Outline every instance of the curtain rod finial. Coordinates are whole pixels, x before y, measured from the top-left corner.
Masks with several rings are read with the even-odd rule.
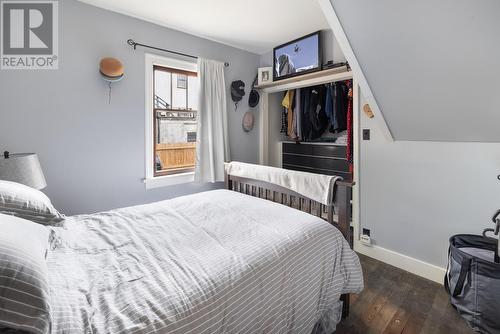
[[[130,39],[128,39],[127,41],[127,45],[128,44],[134,47],[134,50],[136,50],[137,44],[134,40]]]

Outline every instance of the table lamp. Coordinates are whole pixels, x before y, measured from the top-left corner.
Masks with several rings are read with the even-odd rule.
[[[11,154],[6,150],[1,158],[0,156],[0,180],[10,181],[20,183],[39,190],[45,188],[47,184],[43,173],[40,164],[37,154],[33,153],[27,153]]]

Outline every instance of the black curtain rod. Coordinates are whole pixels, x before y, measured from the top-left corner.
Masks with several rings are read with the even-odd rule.
[[[139,46],[156,50],[170,53],[178,55],[195,59],[199,59],[197,58],[199,57],[191,55],[166,49],[156,47],[139,43],[131,39],[128,39],[126,43],[134,47],[135,51],[138,45]],[[228,61],[223,64],[227,67],[229,66],[229,65]]]

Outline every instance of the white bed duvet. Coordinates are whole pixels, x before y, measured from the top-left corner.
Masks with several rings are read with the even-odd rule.
[[[318,320],[326,326],[335,325],[338,319],[338,300],[341,293],[358,292],[364,287],[358,258],[337,229],[317,217],[268,201],[226,190],[218,190],[181,197],[166,201],[90,215],[68,217],[65,228],[54,228],[57,234],[57,245],[48,258],[53,333],[310,333]]]

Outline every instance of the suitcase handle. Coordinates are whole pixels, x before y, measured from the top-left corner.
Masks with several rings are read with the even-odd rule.
[[[495,239],[491,237],[488,237],[486,234],[489,232],[495,233],[495,229],[491,228],[488,228],[484,229],[482,233],[483,237],[491,239]]]
[[[454,289],[452,296],[456,297],[461,294],[461,293],[463,289],[466,278],[470,268],[471,260],[470,258],[465,258],[465,256],[462,260],[460,274]],[[449,285],[449,274],[447,271],[445,278],[444,283],[446,291],[450,294],[451,294],[450,288]]]
[[[486,232],[493,232],[494,235],[498,236],[500,231],[500,218],[497,217],[500,215],[500,208],[499,211],[498,209],[494,215],[493,214],[492,220],[495,225],[495,229],[485,229],[482,235],[486,237]],[[500,263],[500,241],[497,240],[497,247],[495,251],[494,258],[494,262],[496,263]]]
[[[469,271],[471,260],[472,259],[463,258],[460,273],[460,275],[457,282],[453,293],[453,297],[457,296],[462,292],[466,277]]]
[[[492,222],[496,224],[497,223],[497,219],[500,214],[500,209],[498,209],[495,213],[492,218]]]

